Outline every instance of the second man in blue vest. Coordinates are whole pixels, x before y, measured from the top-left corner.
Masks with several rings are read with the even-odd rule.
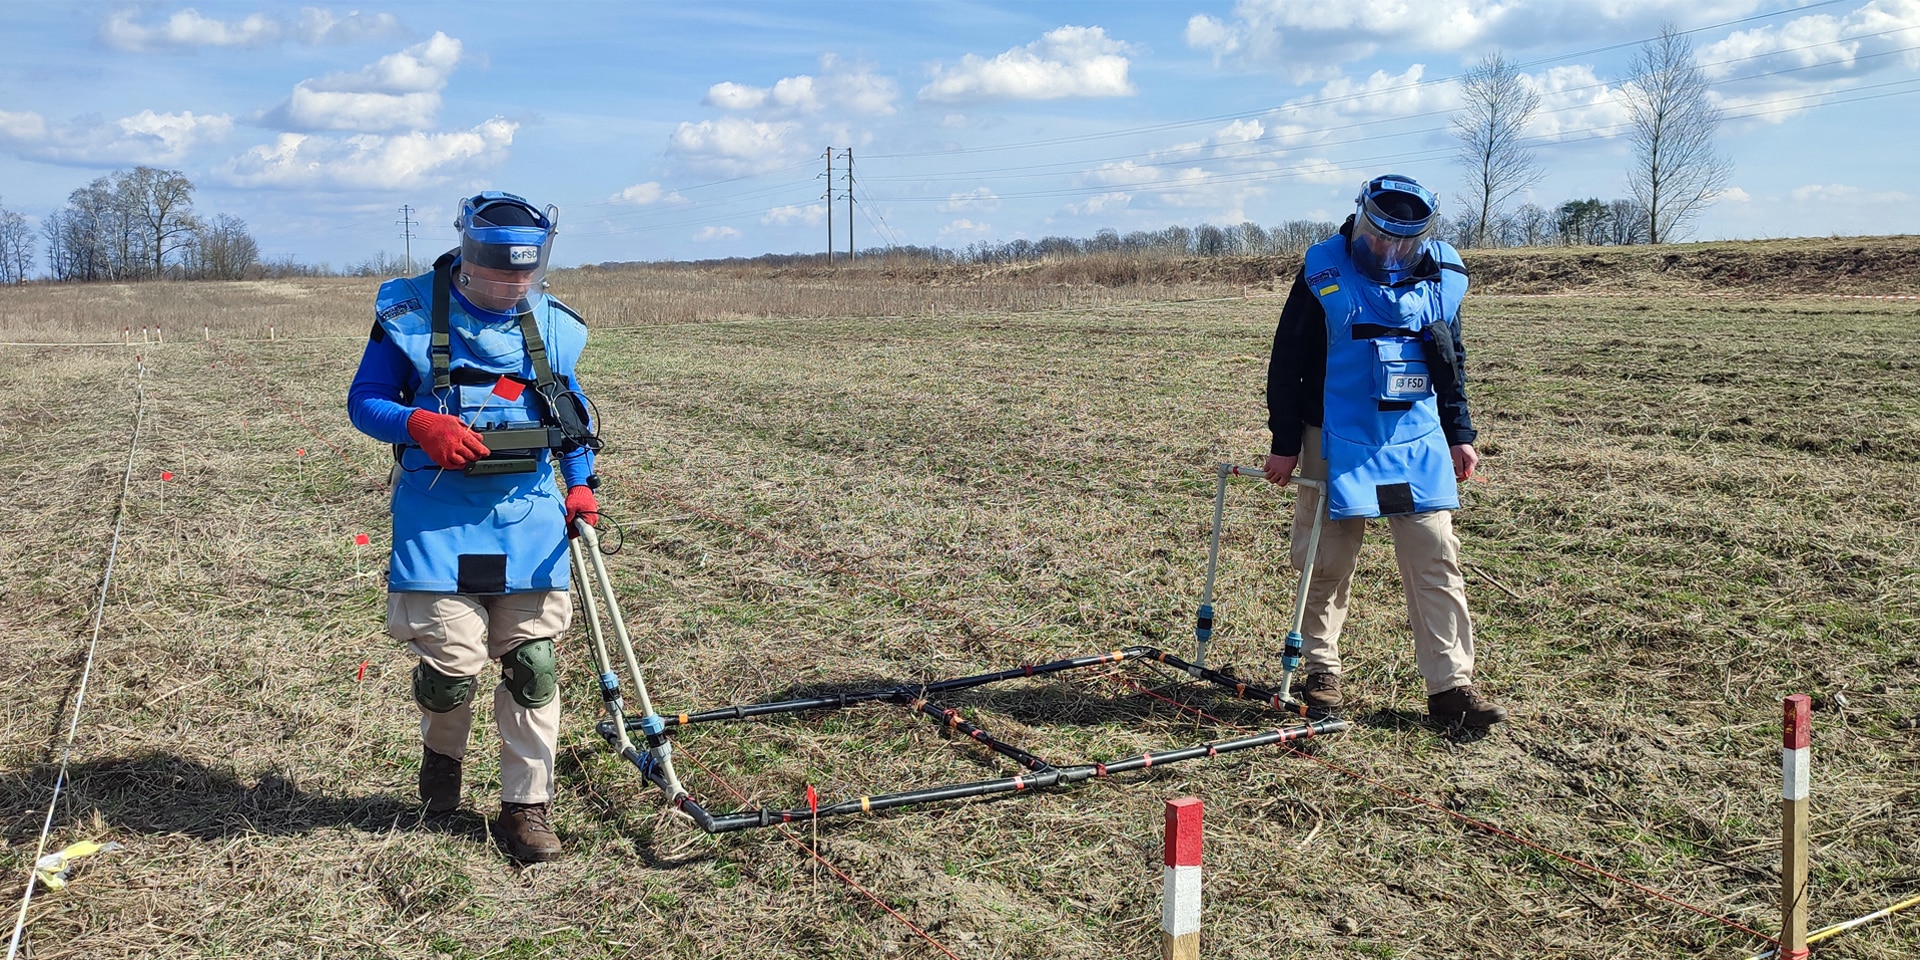
[[[1451,514],[1459,505],[1457,482],[1471,476],[1479,461],[1464,386],[1464,351],[1458,311],[1469,283],[1458,254],[1449,244],[1431,238],[1438,216],[1436,197],[1410,177],[1388,174],[1364,183],[1353,214],[1335,235],[1310,248],[1281,313],[1273,343],[1267,390],[1272,447],[1264,469],[1268,480],[1285,486],[1294,473],[1326,482],[1327,518],[1309,583],[1302,626],[1304,682],[1296,693],[1308,706],[1328,711],[1341,706],[1339,637],[1348,613],[1351,581],[1368,518],[1387,517],[1405,593],[1417,660],[1428,695],[1428,714],[1437,722],[1483,729],[1506,718],[1506,711],[1474,688],[1474,643]],[[1306,565],[1306,534],[1321,496],[1303,489],[1296,502],[1294,565]]]

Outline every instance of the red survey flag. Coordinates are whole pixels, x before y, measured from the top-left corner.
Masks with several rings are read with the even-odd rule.
[[[164,481],[169,481],[173,478],[173,474],[169,471],[162,471],[160,478]]]
[[[305,448],[296,448],[296,455],[299,457],[304,458],[306,454]]]
[[[364,677],[369,661],[363,660],[358,669],[356,677],[356,682],[364,681]]]
[[[491,393],[508,401],[517,401],[525,389],[525,384],[506,375],[501,375],[496,382],[492,389]]]
[[[358,546],[367,546],[370,542],[369,535],[362,533],[355,535],[354,542]]]
[[[817,813],[818,807],[818,799],[817,794],[813,785],[807,784],[805,793],[810,812]]]

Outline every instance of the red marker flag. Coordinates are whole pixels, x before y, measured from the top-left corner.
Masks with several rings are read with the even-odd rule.
[[[296,456],[303,458],[306,456],[306,451],[302,448],[296,448]]]
[[[356,534],[354,538],[355,545],[360,546],[367,546],[370,542],[369,536],[363,533],[361,534]]]
[[[358,669],[356,677],[356,682],[360,682],[364,680],[364,677],[369,661],[363,660]]]
[[[506,375],[501,375],[490,392],[508,401],[518,401],[525,388],[525,384]]]
[[[173,478],[173,474],[169,471],[162,471],[160,478],[164,481],[169,481]]]
[[[813,785],[807,784],[805,793],[810,811],[817,814],[818,806],[818,797]]]

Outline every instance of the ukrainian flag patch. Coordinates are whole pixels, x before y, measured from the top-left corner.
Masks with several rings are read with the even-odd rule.
[[[1318,289],[1318,295],[1324,297],[1336,292],[1340,289],[1338,284],[1334,282]]]

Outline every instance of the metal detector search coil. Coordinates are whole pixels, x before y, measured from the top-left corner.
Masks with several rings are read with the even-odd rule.
[[[778,701],[740,704],[664,717],[654,712],[592,526],[577,520],[570,548],[577,575],[586,588],[580,592],[591,628],[596,668],[608,717],[597,724],[598,732],[651,783],[661,788],[672,808],[686,815],[709,834],[1005,793],[1020,793],[1349,730],[1349,722],[1331,714],[1315,715],[1286,691],[1300,658],[1301,608],[1326,510],[1323,495],[1313,518],[1307,567],[1301,572],[1292,630],[1286,639],[1283,678],[1277,689],[1250,683],[1227,670],[1208,669],[1204,660],[1213,625],[1212,602],[1227,481],[1231,477],[1265,477],[1260,469],[1220,463],[1196,656],[1190,661],[1151,647],[1137,646],[920,684],[889,686]],[[693,724],[844,708],[868,703],[888,703],[926,717],[1017,765],[1022,771],[1011,776],[888,793],[786,809],[759,807],[724,813],[709,812],[683,789],[672,766],[670,732]],[[1190,746],[1140,753],[1094,763],[1056,764],[1001,739],[933,696],[1013,679],[1038,677],[1129,661],[1152,661],[1165,665],[1237,699],[1254,702],[1296,722]],[[640,716],[628,716],[600,622],[603,607],[633,680]],[[1324,492],[1324,484],[1295,476],[1291,482]],[[630,734],[642,733],[645,745],[636,744]]]

